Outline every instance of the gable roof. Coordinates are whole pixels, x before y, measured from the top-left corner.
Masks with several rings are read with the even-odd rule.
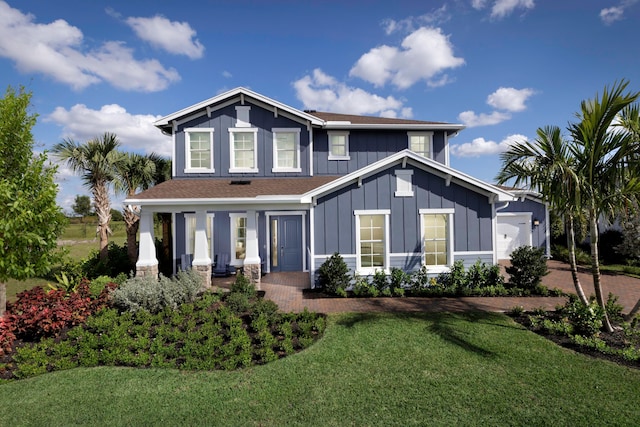
[[[306,110],[302,111],[242,87],[238,87],[163,117],[153,124],[166,133],[170,133],[173,127],[205,114],[210,115],[212,111],[240,101],[241,103],[250,102],[272,110],[278,114],[283,114],[289,117],[310,125],[327,129],[382,129],[431,130],[447,130],[449,134],[454,133],[465,128],[465,125],[438,122],[343,114]]]
[[[511,193],[498,187],[451,168],[431,159],[419,155],[408,149],[405,149],[344,176],[331,181],[304,194],[304,198],[313,198],[328,194],[339,189],[352,184],[353,182],[376,173],[388,167],[406,162],[440,176],[446,180],[488,195],[495,201],[499,202],[503,202],[516,200],[516,197]]]

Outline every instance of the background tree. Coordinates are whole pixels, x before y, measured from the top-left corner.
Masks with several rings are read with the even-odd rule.
[[[116,165],[116,178],[114,181],[114,187],[116,192],[124,194],[129,198],[135,195],[137,191],[146,189],[153,185],[153,180],[155,176],[156,166],[152,156],[145,156],[135,153],[124,153],[122,161]],[[125,206],[122,212],[126,227],[127,243],[127,251],[130,263],[135,264],[137,257],[137,234],[139,226],[139,214],[134,211],[133,207]]]
[[[118,150],[120,144],[115,134],[106,133],[100,137],[95,138],[83,144],[67,139],[55,145],[53,151],[59,159],[65,162],[77,174],[81,176],[85,184],[92,192],[95,210],[98,220],[97,232],[99,236],[99,243],[100,259],[106,261],[108,257],[108,235],[112,233],[109,227],[111,216],[111,205],[109,195],[109,187],[115,176],[117,164],[122,161],[123,155]]]
[[[171,213],[162,212],[164,213],[158,213],[162,226],[162,249],[160,255],[160,272],[169,277],[173,272],[172,263],[172,232],[171,228],[172,220]],[[155,164],[155,174],[153,180],[153,185],[157,185],[163,182],[170,180],[172,176],[172,165],[171,160],[167,159],[153,153],[150,157],[151,157]]]
[[[49,165],[45,154],[34,156],[33,151],[34,139],[31,131],[36,122],[37,115],[28,113],[32,94],[21,88],[17,92],[9,86],[0,102],[0,170],[2,174],[0,182],[0,316],[4,313],[6,306],[6,281],[11,278],[19,280],[46,274],[54,263],[58,261],[57,238],[62,233],[66,220],[61,209],[56,202],[58,188],[54,181],[55,168]]]
[[[74,202],[72,206],[73,211],[76,215],[80,216],[82,221],[84,217],[91,214],[91,201],[89,196],[83,195],[76,195]]]

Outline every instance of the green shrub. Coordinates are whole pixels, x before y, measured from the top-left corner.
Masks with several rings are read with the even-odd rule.
[[[569,252],[566,246],[555,244],[551,248],[551,254],[553,259],[561,261],[569,264]],[[577,247],[575,251],[576,261],[577,265],[588,265],[592,262],[589,254],[580,248]]]
[[[249,298],[246,294],[238,292],[230,292],[224,300],[227,306],[232,312],[236,314],[240,314],[246,312],[250,306]]]
[[[387,276],[384,270],[376,269],[372,279],[372,283],[376,288],[379,292],[383,292],[385,289],[389,288],[389,281]]]
[[[392,294],[396,294],[395,293],[397,289],[403,289],[406,283],[409,279],[408,275],[403,270],[396,267],[391,267],[391,273],[389,279],[389,286]]]
[[[506,268],[506,272],[510,275],[509,284],[512,287],[532,291],[540,284],[543,276],[548,274],[547,261],[542,248],[534,248],[530,246],[521,246],[513,251],[511,255],[511,265]]]
[[[126,243],[121,246],[114,242],[110,242],[108,246],[108,256],[107,260],[102,260],[98,251],[92,251],[88,258],[82,263],[82,272],[84,277],[92,279],[105,275],[112,277],[116,277],[121,273],[128,274],[135,270],[135,265],[131,264],[128,256]]]
[[[321,265],[318,271],[319,275],[319,284],[327,293],[336,294],[339,289],[345,289],[349,286],[350,282],[349,270],[341,255],[336,252]]]
[[[113,292],[113,304],[122,311],[128,311],[134,313],[142,309],[155,313],[159,312],[166,307],[173,309],[184,303],[193,301],[202,288],[202,280],[199,274],[193,270],[179,272],[174,278],[170,279],[162,275],[157,280],[154,276],[134,277],[130,278],[121,286]]]
[[[609,293],[605,306],[606,313],[611,321],[620,322],[624,319],[622,313],[624,307],[618,303],[618,296],[614,295],[613,293]]]
[[[90,292],[93,298],[97,297],[102,291],[108,283],[115,283],[115,279],[108,276],[100,276],[92,280],[91,279],[89,286]]]
[[[232,284],[230,289],[232,293],[240,293],[245,295],[249,298],[255,297],[257,294],[256,288],[254,284],[252,284],[248,277],[243,274],[238,274],[235,281]]]
[[[562,313],[566,316],[573,327],[576,334],[586,337],[591,337],[597,334],[603,325],[604,313],[600,306],[593,299],[587,304],[582,303],[575,295],[571,295],[568,301],[562,309]]]
[[[353,288],[353,292],[355,296],[360,297],[377,297],[380,292],[373,284],[369,283],[368,277],[364,276],[356,276]]]

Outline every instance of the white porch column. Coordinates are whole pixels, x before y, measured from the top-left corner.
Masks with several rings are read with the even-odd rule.
[[[136,263],[136,275],[141,276],[148,276],[146,275],[158,276],[158,262],[156,255],[153,226],[153,211],[141,210],[139,232],[140,236],[138,261]]]
[[[204,283],[207,288],[211,286],[211,267],[212,261],[208,253],[208,244],[206,232],[207,222],[207,215],[206,210],[196,210],[196,224],[194,244],[194,257],[192,263],[192,267],[203,277]]]
[[[261,259],[259,255],[258,228],[257,213],[253,210],[247,211],[246,232],[246,249],[243,270],[245,276],[249,278],[251,282],[255,284],[257,289],[260,290],[261,270]]]

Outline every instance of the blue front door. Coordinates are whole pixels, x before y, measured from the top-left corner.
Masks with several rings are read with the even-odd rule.
[[[283,216],[272,216],[270,220],[270,234],[271,251],[270,262],[270,271],[302,271],[303,267],[302,258],[302,216],[292,215],[287,215]]]

